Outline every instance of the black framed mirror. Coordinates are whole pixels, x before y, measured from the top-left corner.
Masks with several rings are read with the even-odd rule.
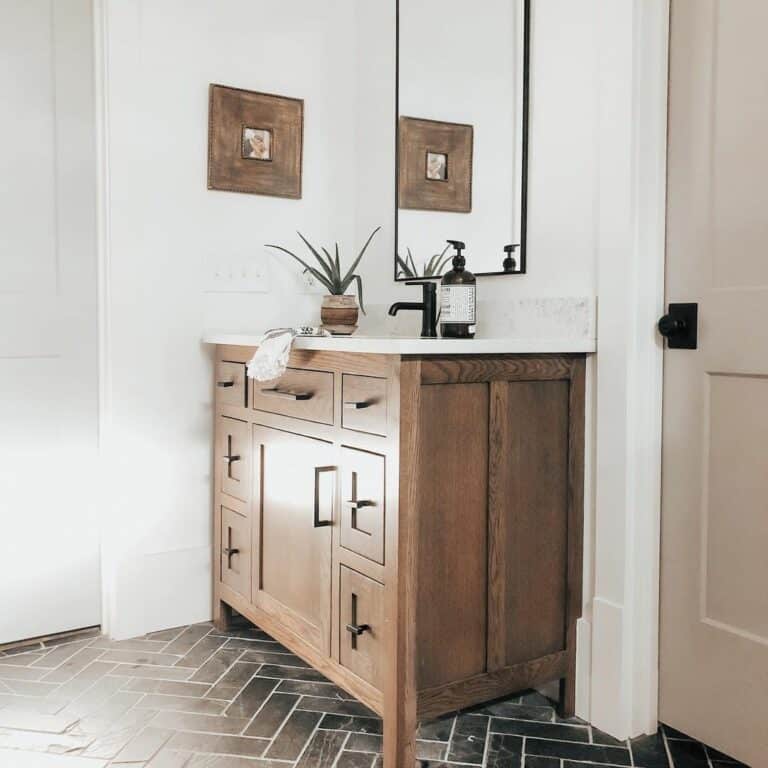
[[[396,0],[397,35],[396,73],[397,135],[395,201],[395,281],[426,277],[437,278],[451,268],[451,254],[446,245],[448,238],[466,242],[467,268],[477,276],[524,274],[527,266],[526,241],[530,35],[530,0],[485,0],[481,7],[454,0]]]

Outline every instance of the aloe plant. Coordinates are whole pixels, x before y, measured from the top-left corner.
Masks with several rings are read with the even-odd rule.
[[[398,277],[414,278],[423,277],[437,277],[441,275],[446,265],[451,260],[451,255],[445,255],[449,247],[447,244],[440,254],[434,254],[424,265],[423,271],[419,273],[414,261],[411,249],[407,247],[407,255],[404,260],[399,254],[396,254],[396,261],[398,268]]]
[[[294,253],[283,246],[271,244],[265,244],[265,246],[288,254],[302,266],[304,272],[308,272],[327,289],[331,295],[344,295],[352,282],[356,281],[358,299],[361,309],[365,315],[363,299],[363,289],[361,276],[355,272],[370,243],[381,227],[376,227],[369,236],[363,247],[346,272],[342,276],[342,272],[338,242],[335,243],[335,253],[333,257],[327,248],[321,246],[322,255],[307,239],[301,232],[297,233],[318,263],[319,269],[312,266]]]

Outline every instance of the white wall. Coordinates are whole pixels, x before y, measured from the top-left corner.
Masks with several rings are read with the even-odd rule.
[[[318,3],[296,0],[275,3],[184,1],[103,0],[104,82],[108,124],[104,139],[108,162],[106,255],[103,282],[105,337],[104,356],[105,511],[109,519],[104,539],[108,630],[120,637],[210,617],[211,401],[210,351],[199,343],[204,327],[260,328],[318,320],[318,298],[302,293],[294,265],[268,255],[262,244],[270,242],[299,245],[296,228],[319,242],[352,241],[353,182],[355,125],[350,96],[353,90],[352,0]],[[206,190],[208,84],[213,82],[305,99],[303,198],[298,201]],[[248,257],[258,260],[269,277],[266,293],[211,293],[214,268]]]

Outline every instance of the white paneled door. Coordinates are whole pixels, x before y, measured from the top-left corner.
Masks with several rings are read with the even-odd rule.
[[[661,720],[757,768],[768,765],[768,47],[764,36],[768,25],[768,4],[763,0],[673,0],[671,19],[668,182],[667,299],[672,302],[699,303],[698,349],[669,349],[665,354],[663,471],[660,706]]]
[[[98,352],[96,242],[96,171],[92,8],[89,0],[0,0],[0,349],[0,644],[100,623],[99,539],[94,495],[97,483]]]

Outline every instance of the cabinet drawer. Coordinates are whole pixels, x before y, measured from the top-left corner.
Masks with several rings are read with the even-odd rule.
[[[340,539],[342,546],[380,564],[384,565],[384,536],[386,516],[385,497],[385,457],[380,455],[349,448],[342,448],[342,499]]]
[[[246,502],[250,501],[251,489],[251,444],[248,423],[226,417],[219,417],[217,432],[217,451],[216,460],[219,464],[220,480],[221,492]]]
[[[220,581],[250,600],[251,596],[251,558],[250,527],[249,520],[223,505],[221,511],[221,542]]]
[[[254,409],[326,424],[333,425],[333,373],[327,372],[288,368],[280,379],[270,382],[254,382],[252,403]]]
[[[384,590],[381,584],[347,567],[342,565],[340,583],[341,594],[340,617],[340,664],[380,690],[382,682],[384,652],[383,609]]]
[[[246,367],[243,363],[220,361],[216,365],[215,383],[216,387],[216,399],[218,404],[230,405],[240,407],[247,407],[247,384]]]
[[[386,436],[387,430],[387,380],[375,377],[344,374],[342,380],[342,424],[343,428],[379,435]]]

